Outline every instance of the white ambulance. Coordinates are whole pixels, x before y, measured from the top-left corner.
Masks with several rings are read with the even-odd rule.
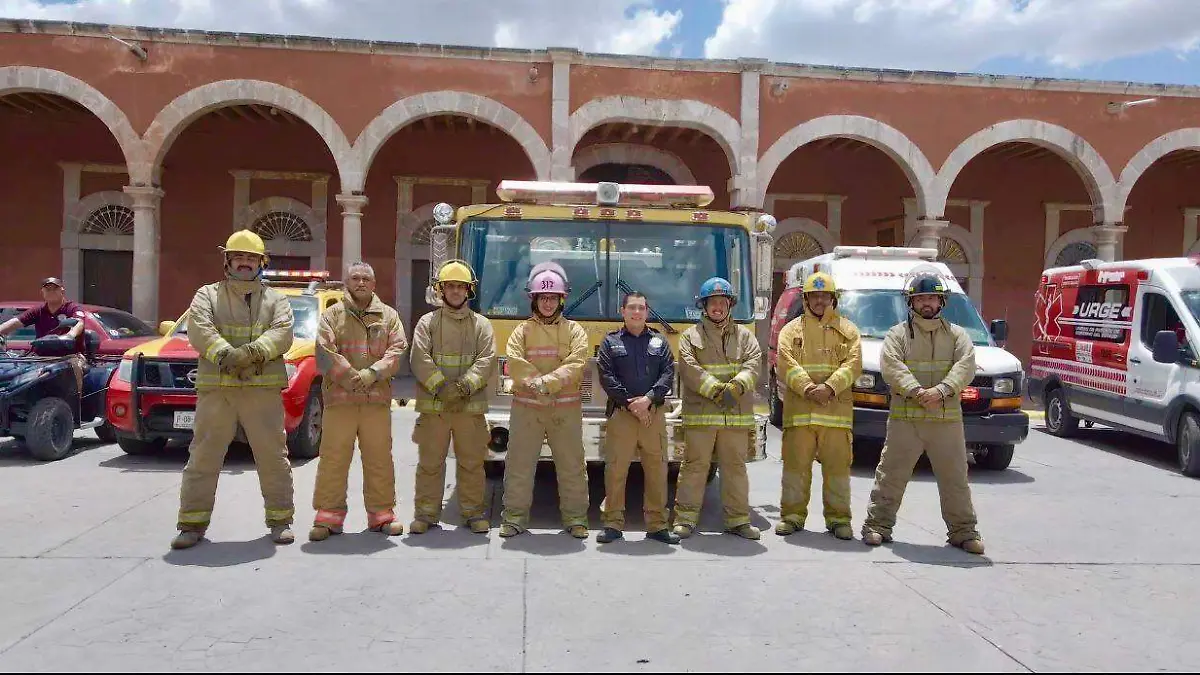
[[[975,343],[977,376],[961,395],[968,451],[981,469],[1005,470],[1011,462],[1015,446],[1028,436],[1028,416],[1022,409],[1024,371],[1020,360],[996,344],[1007,338],[1007,322],[993,319],[989,328],[946,265],[936,261],[937,250],[925,248],[838,246],[830,253],[799,262],[788,271],[786,289],[775,306],[769,350],[769,397],[772,423],[781,426],[782,408],[775,369],[778,334],[784,325],[803,311],[801,288],[806,277],[819,270],[832,276],[840,292],[838,311],[857,326],[862,336],[863,373],[854,386],[854,433],[857,454],[864,455],[871,450],[877,452],[885,438],[889,404],[889,389],[882,379],[880,365],[883,338],[891,328],[905,320],[909,310],[903,293],[907,283],[917,273],[928,272],[940,276],[950,290],[943,316],[965,329]]]
[[[1090,259],[1075,266],[1054,268],[1043,271],[1036,297],[1029,394],[1045,404],[1047,431],[1058,436],[1072,436],[1081,420],[1088,424],[1097,423],[1176,445],[1181,473],[1200,478],[1200,369],[1194,345],[1200,337],[1200,257],[1106,262]]]

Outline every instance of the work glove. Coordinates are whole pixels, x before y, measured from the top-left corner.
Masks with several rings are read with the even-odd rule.
[[[269,360],[269,355],[266,346],[256,341],[246,345],[250,360],[252,363],[261,364]]]
[[[529,385],[531,389],[540,395],[547,396],[550,394],[545,377],[546,376],[541,376],[534,378],[530,381]]]
[[[744,388],[740,381],[735,380],[731,380],[727,385],[728,389],[733,391],[734,395],[740,398],[745,392]]]
[[[219,356],[219,364],[223,370],[236,370],[241,369],[251,364],[252,360],[248,345],[244,345],[240,347],[232,349]]]
[[[444,402],[450,402],[456,400],[458,392],[456,387],[454,387],[452,382],[448,380],[443,380],[432,392],[437,400]]]
[[[378,373],[370,368],[365,368],[357,371],[358,379],[362,388],[369,388],[378,381]]]
[[[730,408],[736,408],[739,404],[739,396],[736,395],[732,387],[726,387],[721,395],[720,403],[725,407]]]
[[[463,379],[459,378],[454,383],[454,388],[457,390],[459,398],[463,399],[467,399],[471,397],[473,393],[470,385]]]

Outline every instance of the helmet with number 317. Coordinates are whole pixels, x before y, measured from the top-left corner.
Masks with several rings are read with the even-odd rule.
[[[534,266],[530,273],[529,279],[526,286],[526,293],[531,298],[541,294],[556,294],[566,297],[570,291],[570,286],[564,269],[556,263],[548,262]]]

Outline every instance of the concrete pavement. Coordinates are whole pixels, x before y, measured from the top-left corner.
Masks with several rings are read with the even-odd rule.
[[[306,542],[316,461],[295,462],[298,542],[281,548],[266,540],[256,474],[248,454],[232,453],[222,477],[210,540],[188,551],[170,551],[184,450],[134,459],[82,432],[80,453],[54,464],[36,463],[11,439],[0,440],[0,589],[9,610],[0,613],[0,670],[16,670],[568,670],[678,671],[683,670],[1187,670],[1200,660],[1191,624],[1200,596],[1200,540],[1192,513],[1200,502],[1200,484],[1173,471],[1172,449],[1098,428],[1066,442],[1034,430],[1007,472],[972,472],[972,485],[989,556],[978,558],[946,546],[933,476],[921,468],[907,492],[894,545],[873,549],[823,534],[817,486],[806,532],[783,539],[766,530],[760,543],[719,534],[718,479],[710,486],[699,535],[676,548],[641,539],[640,479],[631,480],[627,541],[604,546],[559,534],[552,470],[540,473],[533,533],[507,541],[452,527],[389,539],[365,531],[358,462],[352,470],[348,533],[318,544]],[[768,460],[750,466],[755,523],[768,531],[779,518],[779,435],[772,430]],[[393,412],[400,511],[407,524],[411,509],[415,452],[408,440],[414,414]],[[855,528],[860,526],[871,485],[871,470],[856,469],[853,484]],[[600,526],[601,474],[592,472],[592,527]],[[492,482],[493,523],[498,517],[502,486]],[[452,465],[446,495],[454,496]]]

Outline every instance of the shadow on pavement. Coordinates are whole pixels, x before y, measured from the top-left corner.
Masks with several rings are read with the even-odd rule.
[[[883,544],[897,556],[910,562],[928,565],[961,568],[982,568],[991,567],[995,564],[988,557],[970,554],[949,545],[912,544],[898,541],[888,544]]]
[[[212,542],[206,538],[191,549],[173,550],[164,555],[162,559],[169,564],[179,566],[216,567],[227,567],[245,564],[267,559],[274,556],[279,545],[273,543],[268,534],[255,540],[236,542]]]
[[[49,464],[54,464],[54,461],[49,462],[36,459],[30,453],[24,442],[12,437],[9,437],[0,442],[0,468],[11,466],[25,466]],[[85,451],[106,445],[103,441],[93,437],[75,438],[70,452],[59,461],[72,457]]]
[[[305,553],[323,555],[369,555],[396,548],[399,544],[394,540],[398,537],[389,537],[381,533],[365,530],[357,533],[347,533],[331,536],[326,540],[318,542],[305,541],[301,546],[301,550]],[[307,540],[307,530],[296,532],[298,540],[302,537]]]
[[[1067,440],[1126,459],[1135,461],[1158,468],[1167,469],[1179,473],[1177,448],[1170,444],[1145,438],[1134,434],[1097,426],[1091,429],[1081,427],[1075,435]],[[1041,433],[1051,437],[1043,425],[1034,428]]]
[[[544,533],[526,532],[514,537],[501,540],[503,549],[548,556],[563,555],[584,551],[586,540],[576,539],[564,532]]]
[[[666,544],[658,541],[645,539],[642,532],[631,532],[627,530],[623,539],[605,544],[598,544],[596,550],[601,553],[634,557],[660,556],[673,554],[678,546]]]
[[[468,527],[444,524],[438,527],[431,528],[428,532],[418,535],[407,533],[402,537],[401,542],[404,546],[434,550],[459,550],[482,546],[486,547],[489,542],[489,535],[472,533]]]
[[[854,540],[844,540],[838,539],[824,529],[823,524],[809,525],[806,530],[782,537],[775,534],[773,530],[769,533],[764,532],[764,537],[769,536],[784,540],[788,544],[800,548],[841,553],[859,553],[870,554],[871,548],[862,543],[860,535],[856,532]]]

